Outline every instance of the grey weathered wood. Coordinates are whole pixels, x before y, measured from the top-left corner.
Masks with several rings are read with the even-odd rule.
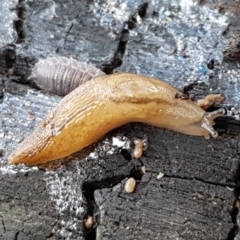
[[[55,237],[51,237],[58,222],[59,217],[56,211],[55,211],[53,202],[49,201],[44,180],[43,179],[43,172],[39,171],[33,171],[35,172],[19,173],[15,175],[9,174],[1,174],[0,216],[1,220],[0,229],[0,239],[6,240],[15,239],[55,239]]]
[[[233,169],[229,166],[237,165],[238,161],[230,152],[234,152],[233,148],[238,148],[238,140],[225,137],[222,139],[207,141],[200,139],[181,135],[167,131],[154,129],[151,134],[149,149],[144,154],[142,161],[147,168],[147,172],[139,181],[136,192],[129,196],[123,189],[123,184],[119,184],[114,188],[98,190],[95,193],[97,203],[102,213],[99,233],[100,239],[105,235],[105,239],[115,239],[120,235],[124,235],[123,239],[145,239],[149,236],[153,239],[204,239],[205,234],[207,239],[226,239],[229,231],[232,225],[230,217],[227,209],[231,209],[233,192],[225,186],[233,186],[232,177]],[[145,133],[147,127],[139,127],[133,126],[132,134],[144,128]],[[157,181],[157,176],[160,171],[166,175],[161,179]],[[124,219],[124,222],[116,221],[116,219]],[[132,235],[127,234],[132,231]]]
[[[2,50],[0,54],[0,66],[1,78],[5,83],[5,92],[3,102],[0,106],[1,115],[0,121],[0,157],[0,239],[151,239],[235,239],[230,235],[236,219],[231,220],[231,210],[237,193],[233,192],[238,174],[240,140],[239,122],[224,118],[218,121],[217,127],[220,134],[220,138],[207,140],[199,137],[193,137],[141,124],[129,124],[111,132],[96,144],[73,156],[77,159],[54,171],[46,171],[20,166],[7,168],[7,158],[13,149],[46,115],[49,110],[58,102],[60,98],[14,82],[24,80],[31,71],[31,65],[40,58],[55,55],[76,55],[79,60],[89,62],[106,70],[105,64],[110,64],[115,55],[119,42],[124,40],[120,30],[112,39],[107,29],[99,26],[91,16],[90,6],[87,1],[76,1],[70,5],[63,1],[29,1],[29,14],[26,20],[29,32],[26,42],[17,47],[16,65],[11,76],[7,76],[12,71],[6,68],[5,56]],[[149,147],[140,160],[126,160],[117,148],[111,145],[112,137],[124,136],[131,140],[146,135],[149,140]],[[228,105],[231,95],[231,89],[227,90],[227,83],[217,78],[218,70],[209,85],[196,85],[188,92],[196,98],[206,95],[211,87],[225,93],[227,99],[225,105]],[[137,178],[137,188],[133,194],[124,193],[124,181],[131,176]],[[95,227],[87,231],[83,224],[88,214],[95,217]],[[222,68],[234,71],[237,69],[237,65],[227,63]],[[54,13],[54,3],[57,3],[57,16],[51,20],[50,15]],[[97,157],[84,159],[95,149]],[[147,172],[141,175],[141,165],[146,166]],[[160,171],[164,176],[160,181],[156,178]],[[151,72],[152,65],[148,64],[144,70]],[[139,55],[139,66],[143,64],[142,59]],[[137,51],[133,50],[133,57],[137,56]],[[133,9],[132,16],[136,13],[138,9]],[[227,79],[227,71],[222,75]],[[114,149],[112,154],[107,148]]]

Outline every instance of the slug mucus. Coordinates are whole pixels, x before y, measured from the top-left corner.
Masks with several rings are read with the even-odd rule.
[[[84,148],[96,141],[110,131],[115,128],[130,122],[141,122],[190,135],[203,136],[208,139],[210,134],[214,138],[219,135],[212,127],[215,118],[224,114],[224,109],[219,109],[212,112],[206,112],[194,102],[189,99],[176,98],[176,92],[180,97],[182,93],[163,81],[151,77],[147,77],[129,73],[116,73],[116,74],[101,76],[90,80],[82,84],[62,99],[50,112],[46,119],[27,137],[16,148],[9,158],[9,164],[15,164],[24,163],[28,165],[33,165],[45,163],[65,157]]]

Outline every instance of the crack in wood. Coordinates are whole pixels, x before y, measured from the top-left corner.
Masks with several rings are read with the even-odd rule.
[[[6,229],[3,218],[1,222],[2,223],[3,229],[3,233],[6,233]]]
[[[142,174],[141,169],[133,168],[132,167],[129,174],[114,177],[101,180],[102,181],[88,182],[84,182],[82,186],[82,190],[85,198],[86,198],[88,206],[87,207],[87,212],[85,216],[86,219],[88,215],[93,217],[94,226],[93,224],[93,226],[90,230],[85,228],[85,232],[86,240],[92,240],[96,239],[96,233],[98,224],[100,220],[100,213],[94,198],[94,192],[95,190],[99,190],[105,188],[112,188],[118,184],[122,182],[123,179],[132,177],[135,179],[140,181],[142,177]]]
[[[104,64],[102,70],[104,72],[107,74],[109,74],[113,73],[114,69],[119,67],[122,65],[123,59],[128,41],[129,39],[129,30],[130,30],[136,27],[136,16],[132,16],[125,22],[116,51],[114,54],[114,56],[111,62],[107,64]],[[142,19],[145,17],[148,6],[148,3],[145,3],[139,6],[138,14]]]
[[[18,240],[18,236],[20,232],[18,231],[17,231],[14,236],[14,240]]]

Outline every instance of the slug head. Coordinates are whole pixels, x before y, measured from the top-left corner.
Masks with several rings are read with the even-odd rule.
[[[205,112],[200,120],[187,125],[183,124],[179,125],[162,125],[160,126],[169,129],[189,135],[198,136],[203,136],[207,139],[211,138],[210,137],[210,135],[214,138],[218,137],[218,133],[216,132],[212,126],[215,124],[214,121],[214,119],[225,114],[225,110],[223,109],[218,109],[218,110],[211,112]]]

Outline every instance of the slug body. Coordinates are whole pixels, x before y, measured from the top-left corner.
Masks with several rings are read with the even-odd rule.
[[[191,135],[205,136],[207,139],[210,133],[215,138],[217,134],[212,127],[214,118],[224,114],[224,110],[220,109],[214,112],[207,113],[196,104],[189,99],[174,98],[176,93],[183,94],[165,82],[154,78],[128,73],[118,73],[116,74],[103,76],[91,80],[81,85],[62,99],[56,107],[52,109],[47,118],[18,146],[9,159],[9,164],[24,163],[32,165],[44,163],[64,157],[78,151],[94,142],[111,130],[124,124],[131,122],[143,122],[155,126],[169,129]]]

